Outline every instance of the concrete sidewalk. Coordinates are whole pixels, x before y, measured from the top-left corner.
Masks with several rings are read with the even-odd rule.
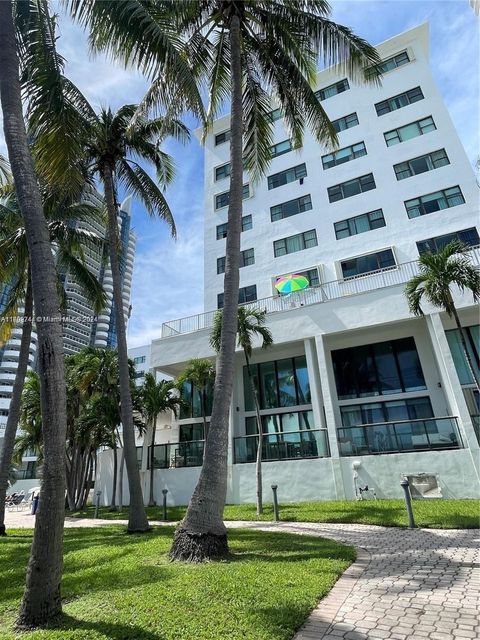
[[[358,559],[342,576],[327,597],[320,602],[293,640],[368,640],[381,639],[402,640],[463,640],[480,638],[480,550],[480,530],[409,530],[399,528],[349,524],[227,522],[228,528],[251,528],[267,531],[283,531],[303,535],[329,538],[357,547]],[[34,526],[34,516],[24,513],[8,512],[6,519],[7,527],[28,528]],[[118,524],[125,525],[126,521],[79,519],[66,517],[65,527],[88,527]],[[152,524],[173,524],[152,521]]]

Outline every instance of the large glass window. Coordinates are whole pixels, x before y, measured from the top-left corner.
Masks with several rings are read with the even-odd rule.
[[[342,261],[340,264],[342,270],[343,278],[345,279],[379,270],[385,268],[397,266],[392,249],[385,249],[385,250]]]
[[[367,213],[334,223],[336,238],[340,239],[375,229],[383,227],[386,225],[382,209],[378,209]]]
[[[251,373],[258,392],[261,409],[275,409],[283,407],[297,406],[311,403],[311,395],[305,355],[292,358],[251,365]],[[243,377],[245,400],[245,411],[251,411],[255,409],[253,395],[248,375],[247,367],[244,367]]]
[[[322,160],[323,168],[326,169],[342,164],[357,158],[367,155],[367,151],[363,141],[353,145],[340,149],[332,153],[322,156]]]
[[[475,382],[470,366],[465,355],[465,351],[462,342],[460,333],[458,329],[446,330],[446,335],[453,358],[456,370],[461,384],[466,385],[474,384]],[[465,341],[472,365],[476,373],[477,377],[480,377],[480,325],[474,325],[472,326],[463,328],[464,336]]]
[[[225,164],[215,168],[215,181],[218,181],[226,178],[230,176],[231,170],[231,166],[229,162]]]
[[[205,439],[204,438],[204,432],[203,423],[195,423],[191,424],[181,424],[179,427],[179,441],[182,442],[201,440]]]
[[[250,286],[243,287],[239,289],[239,304],[243,304],[257,300],[257,292],[256,285],[248,285]],[[224,299],[224,292],[217,294],[217,306],[219,309],[223,307]]]
[[[292,182],[298,180],[302,179],[307,176],[307,172],[305,163],[296,166],[272,175],[268,177],[268,189],[270,190],[284,185]]]
[[[271,157],[274,158],[289,152],[293,149],[292,143],[290,139],[288,139],[272,145],[271,150]]]
[[[339,81],[319,90],[315,92],[315,94],[319,101],[322,101],[340,93],[347,91],[350,87],[347,79],[342,79],[344,80]]]
[[[432,117],[430,116],[417,121],[416,121],[398,128],[384,133],[385,140],[388,147],[404,142],[411,139],[425,134],[432,131],[436,130],[436,127]]]
[[[202,418],[202,404],[200,391],[189,382],[185,382],[180,390],[180,394],[183,402],[180,408],[180,419],[193,418]],[[205,404],[205,409],[206,415],[210,415],[213,399],[213,384],[209,384],[206,389]]]
[[[308,231],[275,241],[274,242],[274,253],[275,257],[278,257],[313,247],[317,246],[318,243],[315,229]]]
[[[344,130],[351,128],[359,124],[358,116],[356,112],[355,112],[345,116],[332,121],[332,124],[336,132],[339,133]]]
[[[397,180],[401,180],[413,176],[450,164],[448,157],[444,148],[412,159],[395,165],[393,166]]]
[[[373,174],[367,174],[367,175],[330,187],[327,190],[330,203],[343,199],[377,188],[376,186]]]
[[[277,221],[312,209],[311,195],[307,195],[270,207],[271,221]]]
[[[414,340],[412,337],[357,347],[337,350],[332,352],[332,357],[338,397],[341,400],[355,398],[415,391],[427,389]]]
[[[225,192],[220,194],[215,195],[215,209],[218,209],[226,207],[229,205],[229,199],[230,191]],[[250,197],[250,189],[249,184],[244,184],[242,194],[242,199],[246,199]]]
[[[374,105],[378,116],[384,115],[392,111],[402,108],[420,100],[425,99],[420,87],[415,87],[415,88],[387,99]]]
[[[456,240],[468,246],[478,246],[480,243],[479,235],[477,229],[475,227],[466,229],[420,241],[416,243],[420,255],[427,252],[434,253],[440,250],[453,241]]]
[[[430,214],[430,213],[460,205],[466,203],[459,185],[447,189],[418,197],[404,202],[408,217],[412,218]]]

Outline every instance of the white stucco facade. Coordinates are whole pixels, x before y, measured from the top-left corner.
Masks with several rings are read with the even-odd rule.
[[[321,101],[332,122],[355,113],[358,124],[338,132],[340,150],[363,141],[367,153],[325,169],[322,157],[329,153],[307,133],[302,148],[275,157],[265,179],[250,188],[250,196],[244,200],[244,216],[252,215],[241,238],[241,250],[253,249],[253,261],[240,269],[240,287],[257,287],[247,302],[268,312],[267,323],[275,343],[269,350],[254,349],[252,360],[264,398],[261,413],[265,422],[267,450],[263,470],[265,496],[270,496],[270,484],[277,484],[281,501],[358,498],[358,486],[370,485],[379,497],[401,497],[400,478],[424,474],[434,477],[442,497],[480,497],[480,448],[473,421],[480,410],[471,407],[476,396],[473,382],[459,378],[458,363],[449,346],[455,324],[444,314],[426,305],[424,318],[412,317],[404,295],[405,284],[418,270],[419,242],[469,230],[472,263],[479,265],[478,234],[479,197],[475,177],[432,76],[428,60],[428,25],[421,25],[377,46],[383,61],[399,56],[399,66],[385,73],[381,87],[359,87],[350,83],[348,88]],[[150,368],[162,375],[178,376],[190,358],[216,357],[209,343],[211,323],[223,289],[221,259],[225,254],[225,239],[219,225],[226,223],[228,207],[216,208],[217,196],[229,190],[229,176],[216,180],[216,169],[229,162],[229,146],[222,133],[228,131],[229,117],[215,121],[205,149],[205,313],[165,323],[160,338],[152,342]],[[196,447],[204,445],[187,436],[203,423],[193,407],[190,415],[171,422],[167,449],[159,448],[160,468],[154,470],[156,501],[166,487],[170,503],[185,504],[189,500],[200,471]],[[231,412],[227,502],[252,502],[255,498],[255,467],[252,455],[252,411],[244,390],[244,356],[237,350]],[[303,291],[283,298],[274,289],[276,276],[316,270],[316,282]],[[404,178],[394,166],[443,149],[448,160]],[[470,294],[452,292],[463,324],[474,338],[479,315]],[[435,125],[421,135],[406,134],[405,140],[387,147],[385,133],[430,117]],[[277,240],[314,230],[317,241],[306,248],[282,252],[274,244]],[[384,223],[373,228],[348,223],[349,236],[340,233],[337,223],[381,209]],[[342,186],[343,199],[335,199],[331,188],[372,173],[375,187],[354,195]],[[419,87],[423,97],[378,116],[376,105]],[[391,249],[389,266],[365,271],[356,257]],[[270,208],[310,195],[308,208],[276,220]],[[268,177],[304,164],[303,177],[277,186]],[[98,481],[108,500],[110,453],[101,456]],[[320,91],[346,79],[329,69],[318,74],[317,85]],[[407,417],[351,421],[351,414],[386,415],[397,409]],[[432,197],[420,202],[415,214],[409,201],[442,191],[442,204],[431,206]],[[276,122],[275,144],[288,139],[281,117]],[[422,404],[428,413],[412,418],[411,408]],[[271,382],[276,403],[268,399],[266,389]],[[456,187],[456,196],[449,199],[444,191]],[[357,380],[351,372],[362,371]],[[478,358],[478,346],[471,346]]]

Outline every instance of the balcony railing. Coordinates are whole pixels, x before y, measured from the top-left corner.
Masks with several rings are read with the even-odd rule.
[[[287,296],[279,295],[268,297],[244,304],[245,306],[265,310],[268,314],[321,303],[340,298],[356,295],[383,288],[405,284],[412,277],[418,273],[418,260],[408,262],[343,279],[324,283]],[[161,337],[164,338],[211,328],[216,310],[162,323]],[[480,264],[480,248],[476,247],[471,250],[470,254],[474,264]]]
[[[347,427],[339,427],[337,431],[340,455],[346,456],[396,453],[461,448],[462,444],[455,417],[442,417],[436,418],[422,419],[370,424]]]
[[[199,441],[188,441],[155,445],[153,453],[153,467],[157,469],[163,469],[202,466],[203,462],[204,447],[205,441],[200,439]],[[147,468],[151,469],[152,453],[151,445],[148,449],[148,455]]]
[[[290,460],[321,457],[326,457],[330,456],[328,444],[327,430],[306,430],[291,432],[264,434],[262,446],[262,461],[269,461]],[[234,464],[256,462],[258,444],[258,435],[250,435],[234,438]]]

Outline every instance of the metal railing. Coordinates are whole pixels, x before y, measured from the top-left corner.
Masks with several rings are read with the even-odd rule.
[[[457,417],[446,417],[396,421],[337,428],[337,433],[340,456],[346,456],[380,454],[462,448],[462,442],[458,430]]]
[[[315,429],[290,432],[263,434],[262,453],[262,462],[322,457],[329,457],[328,437],[326,429]],[[258,442],[259,435],[253,435],[234,437],[234,464],[256,462]]]
[[[154,469],[164,469],[202,466],[203,462],[205,440],[199,440],[197,441],[188,441],[155,445],[153,452],[153,465]],[[152,460],[152,447],[148,446],[148,451],[147,468],[150,469]]]

